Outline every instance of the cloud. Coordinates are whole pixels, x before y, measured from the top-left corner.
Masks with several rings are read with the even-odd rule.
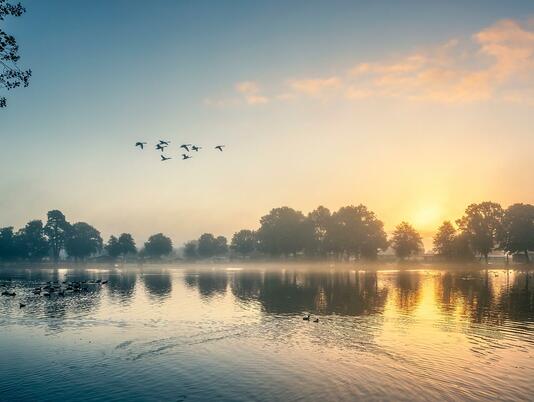
[[[477,32],[469,38],[460,39],[454,38],[442,44],[424,48],[407,54],[388,57],[381,60],[361,62],[349,68],[343,73],[311,78],[307,77],[285,80],[271,88],[269,97],[263,94],[258,83],[254,81],[243,81],[235,84],[235,89],[244,103],[251,105],[263,104],[271,101],[284,101],[302,99],[329,99],[337,97],[342,99],[355,101],[372,98],[392,98],[413,101],[448,103],[468,103],[488,101],[519,102],[534,104],[534,19],[523,23],[509,19],[498,21],[494,24]]]
[[[260,94],[260,88],[259,84],[253,81],[244,81],[242,82],[238,82],[235,86],[235,90],[242,95],[244,99],[247,104],[251,105],[266,104],[269,100],[267,97]]]
[[[288,83],[291,89],[296,92],[301,93],[312,96],[318,96],[323,94],[327,91],[338,89],[341,85],[341,80],[337,77],[330,77],[326,78],[302,79],[292,80]]]

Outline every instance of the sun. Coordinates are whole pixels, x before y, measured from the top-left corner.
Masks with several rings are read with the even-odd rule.
[[[415,227],[428,230],[429,229],[435,229],[439,224],[443,216],[443,209],[436,205],[425,205],[416,209],[413,214],[412,222]]]

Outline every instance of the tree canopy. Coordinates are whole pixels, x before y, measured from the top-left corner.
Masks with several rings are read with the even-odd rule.
[[[20,58],[19,51],[19,47],[14,36],[10,35],[0,28],[0,88],[8,91],[21,86],[27,87],[32,73],[30,69],[26,70],[21,70],[18,66],[18,62]],[[25,13],[26,9],[19,3],[11,3],[6,0],[0,0],[0,22],[5,20],[7,16],[20,17]],[[7,101],[4,96],[0,96],[0,108],[7,106]]]
[[[503,209],[498,203],[490,202],[481,202],[483,203],[469,205],[466,210],[463,217],[457,220],[457,224],[460,230],[465,233],[474,252],[483,256],[487,262],[489,253],[493,250],[498,247],[498,241],[502,236],[502,227]]]
[[[77,259],[84,259],[89,256],[98,252],[102,249],[102,239],[99,231],[92,226],[84,222],[79,222],[72,225],[65,241],[65,248],[68,255]]]
[[[170,238],[166,236],[161,233],[159,233],[149,237],[148,241],[144,245],[144,251],[147,256],[155,258],[161,258],[162,256],[170,254],[172,251],[172,242]]]
[[[523,204],[520,203],[509,206],[504,213],[502,223],[503,228],[502,233],[502,240],[501,245],[504,251],[511,253],[520,252],[524,253],[527,263],[529,259],[528,251],[534,251],[534,206],[530,204]]]
[[[422,237],[411,225],[406,222],[401,222],[395,229],[392,236],[392,246],[397,256],[402,259],[419,254],[423,249]]]

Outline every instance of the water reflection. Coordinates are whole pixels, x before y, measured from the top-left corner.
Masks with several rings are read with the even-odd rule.
[[[172,288],[172,284],[171,275],[168,270],[162,269],[158,270],[153,270],[146,272],[142,273],[142,278],[145,288],[150,296],[156,299],[163,299],[171,295]]]
[[[97,399],[124,400],[175,400],[178,394],[193,400],[209,399],[215,393],[225,400],[254,399],[250,389],[278,400],[340,400],[369,399],[390,400],[402,395],[411,400],[431,400],[497,399],[504,394],[512,400],[533,399],[528,384],[533,368],[534,295],[526,273],[516,271],[451,269],[358,270],[353,268],[254,266],[241,269],[193,265],[180,268],[158,265],[141,267],[115,266],[24,269],[0,268],[0,287],[17,292],[15,297],[0,296],[0,388],[6,400],[21,400],[20,389],[29,399],[57,400],[61,394],[76,399],[78,388],[55,382],[56,395],[46,385],[58,378],[69,378]],[[33,294],[33,288],[48,282],[83,281],[86,290],[48,297]],[[304,322],[301,315],[309,313],[320,318],[320,323]],[[116,373],[121,373],[127,386],[116,387]],[[25,373],[40,373],[33,381]],[[10,385],[3,388],[1,380]]]

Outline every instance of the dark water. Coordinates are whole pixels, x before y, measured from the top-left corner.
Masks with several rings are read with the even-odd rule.
[[[524,273],[493,268],[490,272],[457,268],[450,271],[427,267],[411,270],[359,270],[354,267],[256,266],[248,264],[243,269],[237,266],[145,267],[105,267],[61,269],[0,269],[0,282],[17,293],[16,297],[0,296],[0,401],[28,400],[187,401],[211,400],[244,401],[347,400],[534,400],[534,293]],[[47,281],[98,280],[109,280],[105,285],[92,284],[84,291],[49,298],[32,294],[30,289]],[[318,323],[302,321],[304,313],[320,318]]]

